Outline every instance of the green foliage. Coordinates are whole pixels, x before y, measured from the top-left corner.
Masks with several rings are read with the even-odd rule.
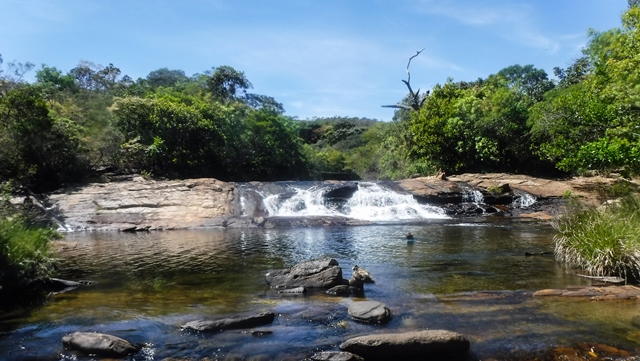
[[[586,206],[579,202],[572,202],[567,213],[553,224],[558,233],[554,236],[556,257],[570,266],[581,270],[590,275],[601,276],[617,276],[636,281],[640,278],[640,200],[636,197],[628,196],[604,209],[600,209]]]
[[[9,299],[16,299],[19,291],[34,280],[49,276],[53,270],[53,260],[51,256],[49,241],[58,237],[59,234],[51,229],[36,226],[24,215],[14,209],[9,202],[14,187],[12,182],[2,182],[0,186],[0,304]]]
[[[522,171],[521,167],[528,163],[528,171],[534,171],[536,164],[530,149],[527,123],[528,107],[532,100],[529,94],[513,84],[519,84],[519,78],[509,81],[501,76],[494,76],[485,81],[480,81],[475,84],[447,82],[443,85],[436,85],[420,111],[411,114],[410,127],[413,136],[412,159],[425,159],[435,167],[450,171]]]
[[[640,76],[640,60],[637,55],[640,51],[640,8],[632,7],[622,16],[623,28],[600,33],[592,33],[590,43],[585,52],[588,58],[579,60],[572,70],[573,79],[565,82],[563,90],[548,94],[547,99],[533,108],[530,117],[534,142],[537,154],[556,163],[557,168],[570,172],[580,172],[592,170],[605,174],[612,172],[619,172],[626,176],[640,175],[640,145]]]
[[[188,97],[177,94],[165,94],[146,99],[132,97],[120,98],[115,103],[112,109],[116,119],[116,125],[125,138],[119,158],[120,162],[134,168],[148,171],[157,175],[177,173],[185,175],[208,172],[205,170],[216,166],[217,154],[224,146],[224,138],[219,129],[227,110],[219,104],[209,104],[192,97]]]
[[[10,91],[0,98],[0,181],[14,179],[38,191],[54,189],[63,182],[72,178],[75,173],[82,171],[83,167],[79,158],[80,151],[77,130],[73,123],[64,119],[57,119],[50,116],[47,105],[40,95],[40,90],[33,86],[24,86]]]
[[[307,178],[307,166],[302,143],[297,135],[298,131],[296,123],[289,118],[271,110],[261,109],[249,112],[246,119],[243,123],[243,129],[238,143],[234,143],[236,154],[236,161],[229,165],[237,168],[235,175],[236,179],[255,180],[285,180]],[[239,152],[240,148],[244,151]]]

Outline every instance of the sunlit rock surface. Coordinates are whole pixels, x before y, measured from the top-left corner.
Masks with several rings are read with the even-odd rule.
[[[152,181],[137,177],[133,181],[89,184],[81,187],[64,189],[49,195],[53,215],[57,221],[72,229],[106,229],[111,230],[126,229],[136,226],[147,227],[151,230],[226,226],[227,220],[234,213],[234,185],[210,178],[175,181]]]

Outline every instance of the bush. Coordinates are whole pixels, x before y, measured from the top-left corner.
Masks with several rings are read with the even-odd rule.
[[[31,226],[24,220],[19,217],[14,219],[6,219],[0,220],[0,294],[6,293],[25,288],[31,281],[49,276],[53,269],[53,261],[51,257],[49,241],[59,236],[53,229]]]
[[[627,196],[612,204],[599,208],[584,205],[575,200],[571,201],[566,214],[554,222],[554,228],[558,231],[554,238],[556,258],[565,262],[570,266],[581,270],[590,275],[597,276],[616,276],[624,278],[629,281],[640,281],[640,199],[636,196]]]

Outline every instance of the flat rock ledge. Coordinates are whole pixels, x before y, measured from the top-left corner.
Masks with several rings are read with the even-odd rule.
[[[300,263],[290,268],[271,271],[265,275],[266,282],[271,288],[288,289],[301,287],[312,288],[330,288],[337,285],[342,284],[343,280],[341,267],[335,259],[329,257],[325,257]]]
[[[466,337],[459,333],[445,330],[425,330],[392,334],[376,334],[357,337],[347,340],[339,346],[340,350],[356,354],[367,360],[409,360],[440,359],[453,360],[466,357],[470,347],[470,343]]]
[[[275,320],[275,314],[271,312],[258,313],[260,314],[241,317],[233,317],[207,321],[203,320],[191,321],[182,326],[183,329],[204,332],[217,332],[225,330],[234,329],[250,328],[270,324]]]
[[[88,355],[96,355],[106,357],[121,357],[135,353],[139,351],[140,347],[134,345],[128,341],[111,335],[98,333],[82,332],[77,332],[67,335],[62,338],[62,342],[65,348],[76,350]]]
[[[586,287],[572,287],[565,289],[545,289],[536,292],[532,295],[538,297],[547,296],[574,297],[584,297],[594,301],[601,300],[635,299],[640,298],[640,287],[629,285],[624,285],[622,286],[614,286],[598,287],[594,286]]]
[[[362,322],[381,324],[389,322],[391,320],[392,316],[391,310],[383,303],[375,301],[358,301],[351,304],[348,309],[348,313],[354,320]]]

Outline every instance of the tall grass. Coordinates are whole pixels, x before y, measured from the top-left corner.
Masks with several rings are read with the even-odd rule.
[[[57,237],[58,233],[51,229],[28,225],[28,223],[20,218],[0,220],[0,294],[24,287],[34,280],[51,275],[54,261],[51,257],[49,241]]]
[[[629,281],[640,281],[640,199],[636,196],[627,196],[614,203],[599,208],[584,205],[575,200],[571,202],[565,215],[556,220],[553,225],[557,232],[554,237],[556,258],[587,274],[595,276],[616,276],[624,278]]]

